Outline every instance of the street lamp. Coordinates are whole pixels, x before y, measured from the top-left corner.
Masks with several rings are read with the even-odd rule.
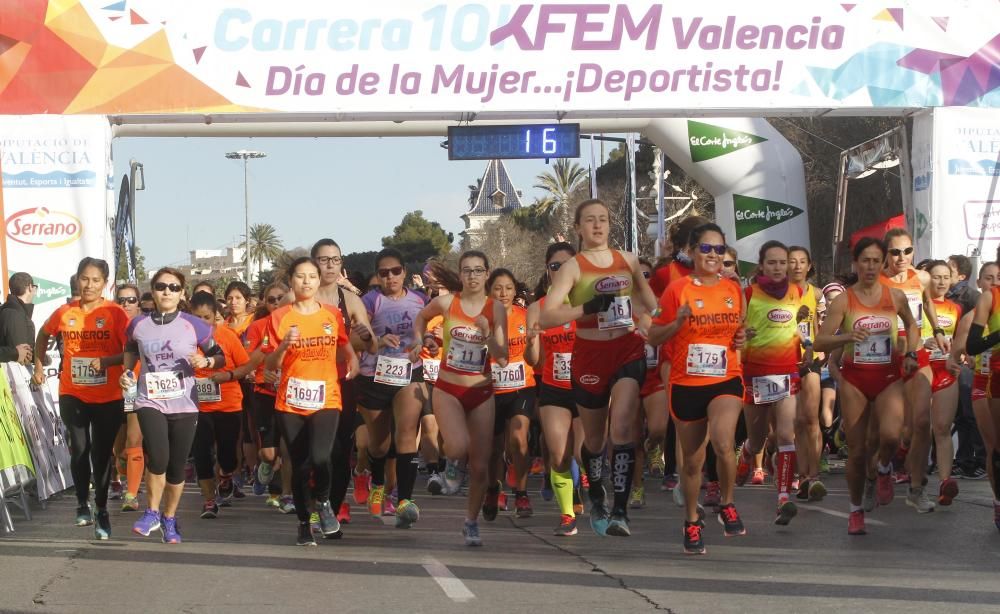
[[[257,159],[266,157],[266,153],[260,151],[248,150],[240,150],[224,154],[227,159],[243,160],[244,172],[244,194],[245,216],[245,239],[244,248],[245,270],[245,280],[248,285],[251,283],[251,267],[249,251],[250,251],[250,233],[249,210],[247,179],[247,165],[249,159]]]

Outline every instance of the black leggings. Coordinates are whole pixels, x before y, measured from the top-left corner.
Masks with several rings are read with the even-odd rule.
[[[300,522],[308,522],[310,514],[308,504],[310,490],[312,497],[320,503],[329,499],[331,480],[331,456],[341,411],[334,409],[326,409],[316,411],[306,416],[282,411],[277,412],[279,426],[287,443],[292,463],[292,490],[297,516]],[[314,486],[310,489],[310,478]]]
[[[167,483],[173,485],[182,484],[185,480],[185,466],[192,447],[198,420],[198,413],[190,412],[175,414],[166,414],[149,407],[140,407],[135,410],[143,437],[143,446],[147,471],[155,475],[165,474]]]
[[[59,395],[60,416],[68,432],[71,457],[71,470],[79,506],[86,504],[89,498],[89,488],[93,477],[96,505],[100,510],[107,506],[108,493],[112,472],[113,444],[124,418],[123,400],[97,404],[84,402],[73,396]]]
[[[331,488],[329,497],[335,510],[339,509],[346,496],[351,477],[351,471],[350,462],[354,439],[357,393],[354,381],[341,380],[342,399],[343,407],[338,424],[336,439],[332,450],[331,461]]]
[[[230,475],[235,471],[237,464],[237,447],[240,435],[241,419],[241,412],[201,412],[199,416],[194,439],[193,456],[198,479],[205,480],[214,478],[214,470],[213,445],[220,469],[223,475]]]

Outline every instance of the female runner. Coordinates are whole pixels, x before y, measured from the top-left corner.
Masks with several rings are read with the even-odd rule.
[[[804,361],[799,369],[800,381],[800,392],[797,398],[795,425],[796,470],[801,479],[797,497],[802,500],[819,501],[826,496],[826,488],[819,479],[821,458],[823,447],[823,435],[820,427],[821,383],[821,362],[812,356],[812,360]],[[818,331],[819,313],[827,310],[824,295],[808,281],[814,273],[810,252],[802,246],[789,246],[789,280],[801,290],[803,310],[801,319],[797,318],[799,333],[803,340],[801,345],[804,355],[810,349]]]
[[[60,415],[69,435],[72,474],[78,503],[76,519],[76,526],[94,525],[96,540],[110,540],[111,528],[107,508],[108,492],[113,470],[113,444],[123,421],[123,399],[117,381],[121,374],[122,355],[129,318],[122,307],[102,297],[109,278],[109,265],[104,261],[86,256],[78,265],[76,278],[80,298],[58,308],[49,318],[38,333],[35,345],[33,383],[39,387],[45,380],[43,361],[50,337],[61,334],[63,347],[59,386],[59,403]],[[96,521],[89,504],[89,487],[93,481],[95,493]]]
[[[377,336],[377,351],[363,353],[360,374],[356,384],[358,388],[358,405],[369,432],[368,452],[373,484],[368,499],[368,512],[381,523],[385,493],[385,467],[393,430],[395,435],[398,502],[396,509],[396,528],[408,528],[419,519],[419,509],[412,499],[417,470],[416,457],[420,416],[424,404],[429,400],[421,359],[411,362],[406,349],[417,345],[413,323],[428,301],[423,293],[407,289],[404,285],[406,273],[401,252],[387,247],[376,256],[376,271],[382,283],[379,291],[366,294],[363,299],[368,318]]]
[[[331,485],[331,456],[342,406],[337,363],[340,352],[347,353],[347,380],[354,379],[358,369],[358,359],[349,341],[348,332],[339,310],[320,303],[315,297],[320,284],[320,268],[313,258],[301,257],[291,263],[287,272],[295,302],[277,309],[270,316],[266,335],[275,348],[265,359],[266,369],[280,372],[275,405],[280,430],[288,446],[292,462],[293,499],[299,523],[297,545],[315,547],[310,525],[308,503],[310,498],[315,499],[322,533],[326,538],[339,534],[340,524],[329,500]]]
[[[635,330],[634,317],[640,314],[645,317],[656,308],[656,300],[645,279],[634,255],[609,248],[610,213],[603,201],[592,199],[580,203],[576,209],[574,227],[581,240],[581,251],[555,274],[548,298],[541,310],[540,326],[546,329],[577,321],[577,333],[572,360],[572,384],[585,434],[582,456],[589,481],[592,528],[600,535],[630,536],[627,508],[636,456],[635,427],[640,390],[645,374],[645,341]],[[614,487],[614,500],[611,514],[607,512],[602,475],[610,414],[612,480]],[[639,314],[633,313],[633,297],[638,302]]]
[[[210,367],[217,369],[225,367],[225,358],[221,348],[213,340],[210,327],[200,319],[178,310],[184,291],[185,283],[183,274],[171,268],[161,268],[150,281],[156,310],[152,313],[135,319],[128,325],[124,359],[126,369],[119,380],[123,390],[137,385],[135,406],[142,433],[147,469],[148,507],[133,527],[133,532],[147,537],[154,530],[161,529],[163,542],[174,544],[182,542],[175,514],[184,488],[185,466],[194,438],[199,410],[194,369]],[[131,373],[140,360],[141,365],[137,381]]]
[[[778,491],[776,525],[788,525],[798,509],[790,499],[791,484],[796,470],[794,428],[799,386],[800,345],[805,345],[807,362],[811,362],[811,342],[801,336],[798,327],[802,296],[799,286],[790,282],[788,275],[788,248],[780,242],[771,240],[764,243],[759,250],[758,275],[746,291],[747,300],[746,309],[747,340],[743,355],[744,383],[744,410],[749,438],[742,449],[735,484],[742,485],[748,477],[753,457],[763,448],[769,425],[773,424],[777,449],[775,484]]]
[[[718,518],[727,537],[746,534],[746,530],[733,502],[736,465],[734,454],[736,427],[743,397],[742,369],[738,352],[744,343],[743,316],[746,310],[744,297],[737,282],[721,275],[721,264],[725,249],[725,236],[717,225],[709,223],[698,227],[690,233],[689,251],[693,259],[693,273],[672,283],[660,298],[661,311],[654,319],[649,338],[650,344],[659,345],[668,341],[671,364],[668,381],[670,406],[683,459],[681,486],[684,490],[685,517],[684,532],[684,551],[689,554],[705,554],[698,498],[707,440],[716,451],[721,494]]]
[[[240,439],[242,392],[239,382],[250,371],[249,358],[239,337],[227,326],[216,326],[219,305],[215,297],[206,292],[197,292],[190,302],[191,313],[211,326],[213,339],[222,350],[226,365],[224,369],[195,369],[195,375],[199,406],[199,414],[192,453],[194,458],[197,477],[204,501],[200,518],[217,518],[220,504],[224,505],[233,494],[233,474],[237,467],[237,449]],[[215,468],[217,462],[219,470],[219,479],[217,483]]]
[[[456,462],[468,458],[469,485],[463,534],[467,546],[482,546],[478,518],[486,491],[494,423],[494,402],[492,380],[488,367],[488,357],[501,367],[507,366],[506,314],[502,305],[486,295],[485,288],[489,267],[487,255],[476,251],[467,251],[460,256],[459,264],[463,287],[460,293],[440,296],[429,303],[418,315],[414,327],[422,342],[411,349],[411,361],[418,358],[421,345],[435,342],[426,336],[428,322],[438,315],[444,316],[444,356],[432,398],[434,411],[442,435],[446,457]]]
[[[495,412],[493,454],[489,464],[488,489],[483,508],[483,518],[491,521],[495,519],[499,509],[498,500],[502,485],[496,478],[500,470],[504,451],[513,468],[516,515],[521,518],[531,517],[533,510],[527,492],[527,481],[530,462],[528,456],[528,431],[535,412],[536,390],[531,358],[537,355],[538,332],[527,328],[527,309],[514,304],[518,283],[509,269],[498,268],[493,271],[487,281],[487,291],[494,301],[499,302],[505,310],[507,321],[508,364],[503,368],[491,361],[491,368],[495,398]],[[507,443],[505,451],[503,445],[505,438]]]
[[[853,249],[853,262],[859,280],[827,306],[827,315],[815,342],[815,350],[827,353],[842,349],[843,355],[839,393],[843,428],[850,453],[847,463],[847,479],[850,496],[849,535],[866,534],[862,497],[866,488],[867,460],[875,456],[877,475],[874,498],[879,505],[888,505],[893,499],[892,459],[898,447],[903,423],[904,388],[900,376],[913,374],[918,368],[916,349],[920,347],[919,331],[906,297],[901,291],[891,288],[882,281],[881,272],[886,256],[886,247],[880,240],[868,237],[860,239]],[[878,427],[878,450],[868,450],[867,434],[869,423],[875,417]],[[901,358],[897,351],[897,316],[904,324],[906,335],[905,352]]]
[[[576,333],[576,321],[571,321],[562,325],[543,330],[539,326],[540,313],[547,299],[547,291],[553,276],[568,261],[575,257],[576,251],[568,242],[550,244],[546,252],[546,270],[543,284],[536,293],[538,300],[529,306],[527,316],[528,331],[540,331],[539,356],[535,357],[536,372],[542,373],[538,394],[539,413],[549,459],[549,478],[560,513],[560,523],[553,532],[557,536],[572,536],[577,534],[576,513],[573,499],[575,488],[571,467],[574,457],[579,459],[583,438],[583,432],[571,385],[571,372],[572,356]]]

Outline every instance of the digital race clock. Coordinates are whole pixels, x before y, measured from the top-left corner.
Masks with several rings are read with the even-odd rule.
[[[579,124],[562,123],[564,124],[452,126],[448,128],[448,147],[450,160],[528,159],[547,158],[575,158],[580,157]]]

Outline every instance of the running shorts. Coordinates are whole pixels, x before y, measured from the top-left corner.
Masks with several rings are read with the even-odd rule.
[[[596,409],[608,407],[612,386],[620,379],[627,378],[635,379],[641,388],[644,382],[646,369],[644,340],[637,334],[632,333],[610,340],[591,340],[577,337],[573,347],[571,370],[572,387],[576,403],[585,408]]]
[[[889,385],[902,377],[902,367],[896,364],[891,364],[884,367],[868,368],[859,368],[849,363],[845,363],[841,368],[841,374],[844,380],[859,390],[869,402],[873,402]]]
[[[484,403],[494,395],[493,388],[491,384],[474,388],[470,388],[445,381],[439,378],[435,384],[434,389],[434,393],[443,392],[447,393],[456,398],[467,412],[472,410]]]
[[[559,388],[542,383],[538,388],[538,407],[550,406],[561,407],[570,411],[573,418],[578,417],[578,411],[573,391],[570,389]]]
[[[695,386],[690,386],[671,384],[669,391],[669,402],[671,415],[679,421],[690,422],[707,419],[709,405],[715,398],[727,396],[742,400],[744,395],[744,386],[740,377],[734,377],[723,381],[707,385]]]
[[[365,409],[375,411],[391,410],[395,396],[406,387],[375,382],[372,376],[360,376],[356,378],[358,393],[357,403]],[[412,369],[411,383],[418,383],[424,381],[422,366]]]

